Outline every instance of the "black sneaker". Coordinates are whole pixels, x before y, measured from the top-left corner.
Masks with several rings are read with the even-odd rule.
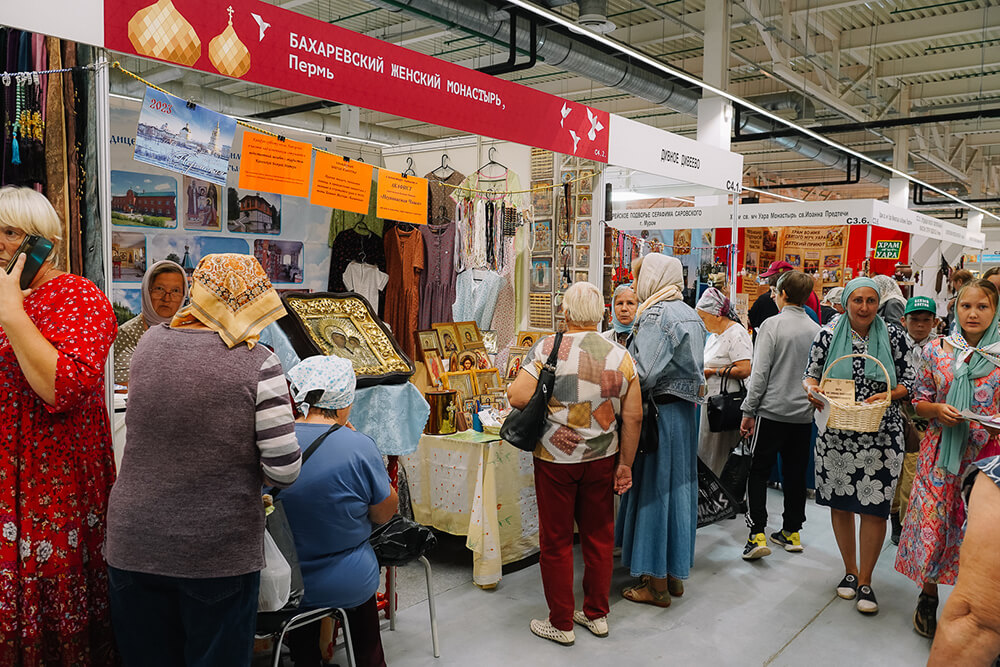
[[[856,598],[858,586],[857,576],[852,574],[847,574],[837,586],[836,591],[838,596],[843,599],[850,600]]]
[[[745,560],[755,560],[770,555],[771,551],[766,544],[766,539],[763,532],[750,535],[743,551],[742,558]]]
[[[913,618],[913,624],[917,633],[926,638],[933,638],[936,631],[936,621],[938,602],[938,598],[925,593],[921,593],[918,598],[918,603]]]
[[[898,545],[901,534],[901,521],[898,512],[890,515],[891,525],[891,533],[890,540],[893,545]]]
[[[874,614],[878,612],[878,604],[874,593],[869,585],[863,585],[858,588],[857,595],[857,600],[856,607],[858,611],[864,614]]]

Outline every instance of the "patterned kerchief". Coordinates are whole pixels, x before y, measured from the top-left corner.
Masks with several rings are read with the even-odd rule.
[[[320,355],[306,358],[286,373],[292,385],[293,399],[305,415],[310,407],[325,409],[339,409],[348,407],[353,403],[356,383],[356,378],[352,362],[336,356],[325,356]],[[322,397],[312,405],[308,405],[305,399],[308,394],[316,390],[322,390]]]

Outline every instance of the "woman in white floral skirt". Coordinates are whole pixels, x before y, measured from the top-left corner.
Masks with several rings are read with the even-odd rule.
[[[847,317],[840,317],[835,327],[822,329],[814,340],[805,374],[804,383],[814,405],[822,407],[814,395],[825,370],[838,358],[846,354],[868,354],[882,362],[890,376],[888,386],[881,369],[874,362],[858,357],[833,367],[827,377],[854,381],[856,400],[871,402],[884,399],[891,387],[891,401],[877,432],[862,433],[831,428],[820,429],[816,443],[817,504],[830,506],[833,528],[847,573],[837,587],[837,594],[844,599],[857,599],[857,610],[868,615],[877,612],[878,606],[871,584],[871,577],[885,538],[886,524],[895,487],[901,467],[904,447],[903,418],[897,402],[905,398],[913,387],[915,375],[906,360],[907,347],[903,331],[897,327],[889,327],[878,317],[879,291],[875,282],[867,278],[858,278],[847,284],[841,298]],[[860,531],[856,538],[856,514],[861,514]]]

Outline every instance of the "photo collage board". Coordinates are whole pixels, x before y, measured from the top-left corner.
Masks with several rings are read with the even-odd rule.
[[[255,255],[278,292],[310,292],[327,290],[330,255],[328,240],[331,209],[310,204],[309,199],[240,189],[238,185],[243,128],[236,127],[225,186],[133,159],[141,103],[116,97],[111,100],[112,299],[120,324],[141,311],[141,281],[147,267],[165,258],[183,265],[189,276],[203,256],[214,253],[239,253]],[[308,135],[288,131],[289,137],[311,143]],[[188,123],[183,129],[195,135]],[[162,133],[174,128],[155,128]]]
[[[598,165],[593,162],[534,148],[531,151],[531,177],[534,241],[531,259],[529,290],[529,327],[540,330],[561,330],[566,326],[561,310],[564,293],[573,282],[590,280],[589,272],[593,218],[593,192],[595,181],[598,177]]]

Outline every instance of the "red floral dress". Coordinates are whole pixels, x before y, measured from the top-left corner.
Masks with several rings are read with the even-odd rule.
[[[105,531],[105,511],[114,476],[114,462],[105,396],[104,365],[117,329],[112,307],[105,295],[91,281],[66,273],[42,285],[24,300],[25,312],[59,353],[55,383],[56,406],[49,406],[32,390],[23,374],[4,331],[0,328],[0,565],[0,665],[31,667],[42,665],[105,665],[115,663],[105,564],[101,552]]]

